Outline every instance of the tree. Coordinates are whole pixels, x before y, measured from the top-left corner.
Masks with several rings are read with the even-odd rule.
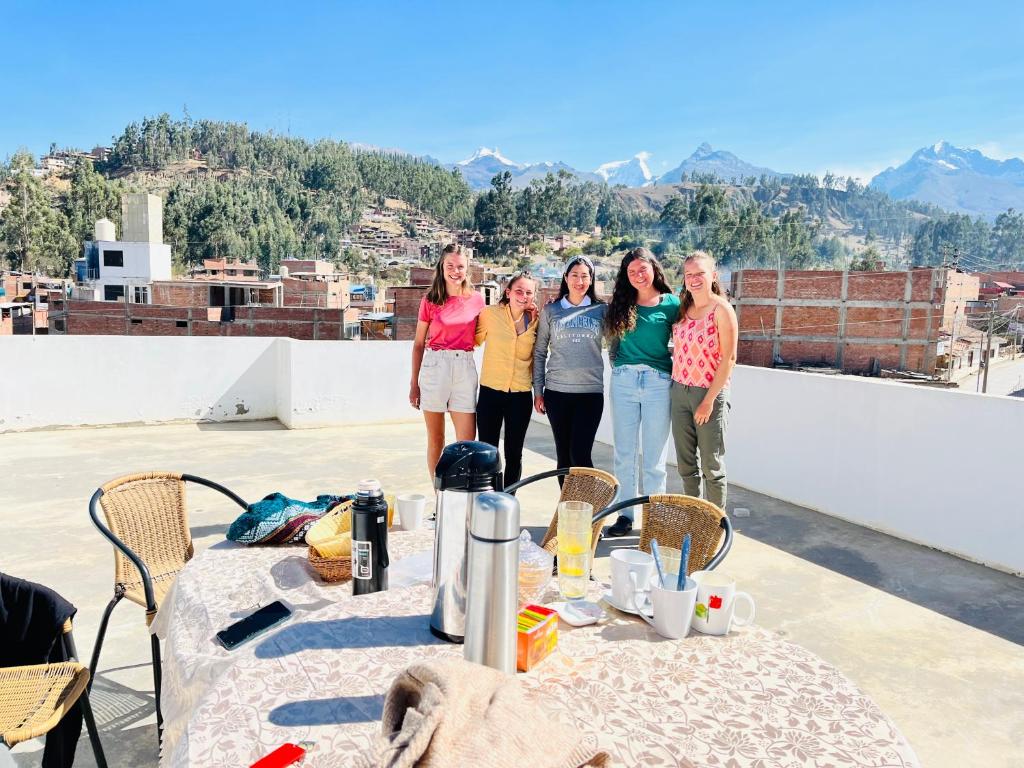
[[[485,256],[502,260],[507,260],[512,257],[520,242],[516,205],[511,182],[511,174],[507,171],[492,177],[492,188],[477,199],[474,214],[476,229],[483,237],[480,250]]]
[[[665,232],[665,237],[672,242],[683,237],[689,223],[689,206],[684,197],[678,194],[669,199],[659,216],[659,223]]]
[[[69,275],[78,248],[69,231],[67,219],[62,212],[54,208],[48,195],[39,179],[31,174],[35,159],[26,152],[19,152],[11,160],[9,191],[11,198],[0,219],[0,241],[3,255],[14,268],[46,272],[59,276]]]
[[[120,199],[121,191],[118,185],[108,181],[94,170],[92,161],[80,157],[76,162],[72,171],[71,186],[64,202],[64,207],[72,237],[78,242],[83,242],[92,238],[95,222],[102,218],[106,218],[116,223],[120,222]]]
[[[1010,266],[1019,266],[1024,265],[1024,214],[1017,212],[1012,208],[996,217],[991,233],[991,258],[998,264]]]

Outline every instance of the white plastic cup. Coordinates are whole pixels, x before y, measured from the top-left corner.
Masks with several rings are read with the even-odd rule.
[[[414,531],[421,527],[425,510],[426,498],[423,494],[412,493],[410,494],[402,494],[397,496],[397,511],[401,528],[406,531]]]

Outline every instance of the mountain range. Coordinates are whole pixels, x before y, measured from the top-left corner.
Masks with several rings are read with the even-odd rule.
[[[1013,158],[1002,161],[987,157],[978,150],[959,148],[945,141],[940,141],[934,145],[917,150],[908,161],[895,168],[891,167],[871,179],[870,186],[886,193],[895,200],[911,199],[933,204],[943,209],[992,219],[1009,208],[1024,210],[1024,160]]]
[[[580,171],[563,162],[517,163],[502,155],[498,149],[479,148],[471,157],[446,167],[458,169],[470,186],[478,190],[489,188],[491,179],[495,174],[507,171],[511,174],[513,187],[520,188],[527,186],[534,178],[543,178],[547,173],[565,170],[581,180],[604,181],[612,186],[639,187],[679,183],[683,174],[713,174],[726,181],[753,176],[784,177],[788,175],[745,162],[732,153],[721,150],[713,150],[709,144],[703,143],[688,157],[677,166],[663,175],[655,177],[648,165],[649,153],[641,152],[629,159],[613,161],[602,164],[594,172]]]
[[[1020,159],[997,160],[986,156],[978,150],[957,147],[944,140],[918,150],[904,163],[881,172],[870,181],[870,186],[886,193],[895,200],[914,200],[933,204],[945,210],[991,219],[1009,208],[1024,210],[1024,162]],[[712,174],[725,182],[763,176],[783,179],[790,175],[752,164],[725,150],[716,150],[703,142],[692,154],[671,170],[656,177],[648,166],[649,153],[640,152],[631,158],[604,163],[591,172],[578,170],[563,162],[518,163],[502,155],[499,150],[481,147],[470,158],[446,167],[457,168],[472,188],[480,190],[489,188],[492,176],[508,170],[514,188],[525,188],[534,179],[563,170],[584,181],[603,181],[612,186],[621,185],[632,188],[679,184],[683,175]]]

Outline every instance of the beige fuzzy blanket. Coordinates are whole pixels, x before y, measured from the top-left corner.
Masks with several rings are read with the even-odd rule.
[[[609,754],[584,745],[581,735],[575,729],[556,722],[526,694],[517,680],[498,671],[459,659],[445,659],[412,664],[394,680],[385,700],[378,763],[383,768],[439,768],[443,766],[507,768],[579,768],[584,765],[604,768],[611,765]]]

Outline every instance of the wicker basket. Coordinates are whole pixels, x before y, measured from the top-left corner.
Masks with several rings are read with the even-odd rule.
[[[352,576],[352,557],[330,558],[321,557],[313,547],[308,547],[308,559],[311,566],[323,581],[331,583],[344,582],[350,580]]]

